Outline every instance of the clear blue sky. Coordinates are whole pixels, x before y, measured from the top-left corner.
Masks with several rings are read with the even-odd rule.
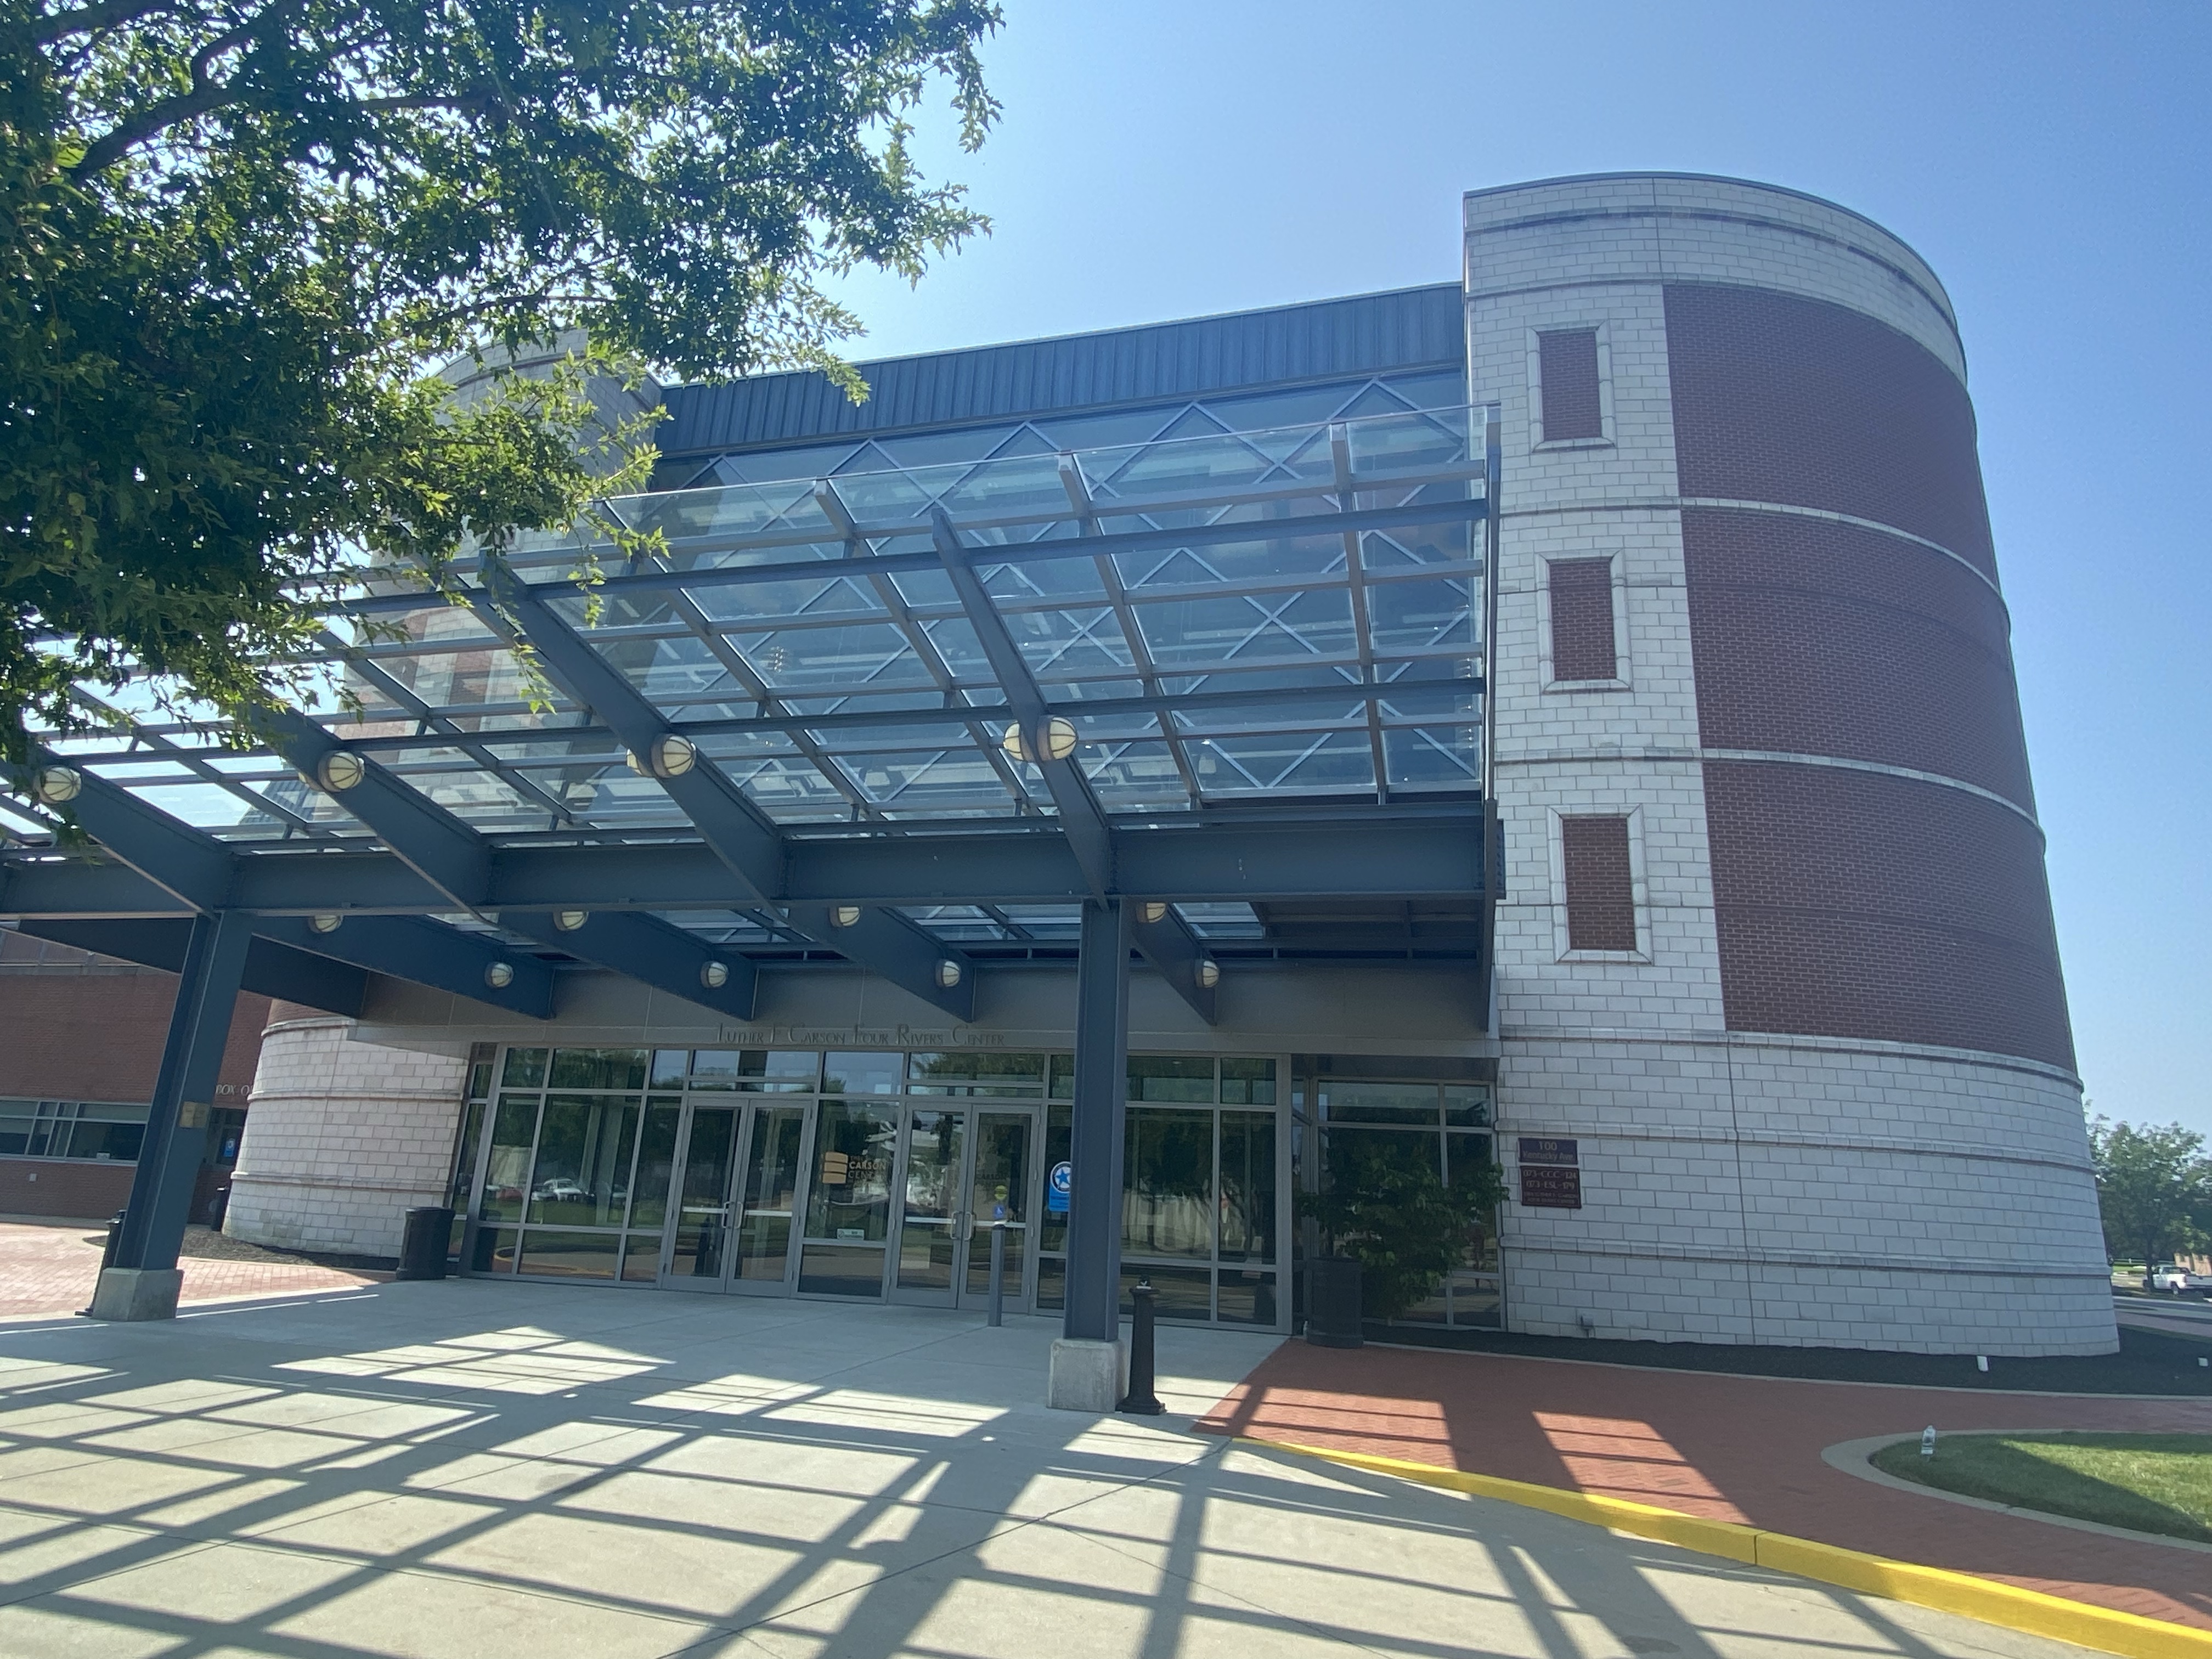
[[[2119,1119],[2183,1121],[2212,1131],[2212,7],[2201,3],[1528,4],[1066,3],[1013,0],[986,61],[1006,118],[980,155],[964,159],[927,131],[921,154],[933,173],[963,178],[997,228],[910,291],[901,283],[856,279],[844,291],[872,324],[854,355],[890,355],[1127,324],[1455,278],[1458,200],[1465,189],[1577,172],[1650,168],[1731,174],[1808,190],[1869,215],[1918,248],[1950,289],[1965,337],[2082,1073],[2096,1109]]]

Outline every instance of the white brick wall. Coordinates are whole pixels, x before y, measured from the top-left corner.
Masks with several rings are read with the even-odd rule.
[[[1964,374],[1943,290],[1908,248],[1856,216],[1795,195],[1723,181],[1638,177],[1571,181],[1472,194],[1467,200],[1469,349],[1474,397],[1502,404],[1506,459],[1492,720],[1507,865],[1497,935],[1501,1137],[1509,1162],[1521,1133],[1579,1140],[1585,1208],[1571,1212],[1508,1205],[1502,1231],[1510,1323],[1524,1331],[1658,1338],[2007,1353],[2109,1351],[2116,1341],[2076,1080],[2035,1064],[1890,1045],[1731,1034],[1724,1030],[1675,471],[1661,283],[1669,279],[1749,282],[1852,306],[1909,333]],[[1554,815],[1636,813],[1647,961],[1562,961]],[[1547,559],[1605,555],[1623,562],[1628,683],[1615,690],[1545,690],[1540,637]],[[1533,446],[1527,341],[1531,330],[1596,325],[1607,331],[1615,442],[1553,451]]]
[[[1850,307],[1912,337],[1965,379],[1966,368],[1949,298],[1930,269],[1901,240],[1846,210],[1794,192],[1727,179],[1645,174],[1558,181],[1469,193],[1463,210],[1471,259],[1480,241],[1480,273],[1470,267],[1469,294],[1506,294],[1568,284],[1660,279],[1759,285]]]
[[[230,1236],[264,1244],[396,1257],[404,1209],[442,1202],[465,1083],[465,1048],[452,1054],[390,1048],[351,1040],[352,1022],[332,1016],[276,1023],[264,1037],[223,1231]]]

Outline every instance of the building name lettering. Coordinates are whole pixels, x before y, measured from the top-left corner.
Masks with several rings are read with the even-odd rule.
[[[986,1031],[918,1028],[901,1024],[883,1028],[820,1028],[790,1026],[724,1025],[719,1028],[719,1041],[743,1047],[811,1048],[996,1048],[1006,1046],[1004,1034]]]

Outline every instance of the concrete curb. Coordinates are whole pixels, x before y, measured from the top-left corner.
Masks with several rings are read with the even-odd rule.
[[[1888,1559],[1735,1523],[1713,1521],[1651,1505],[1376,1455],[1241,1436],[1245,1443],[1300,1455],[1507,1503],[1725,1558],[2135,1659],[2212,1659],[2212,1632],[2063,1598],[1974,1576]]]
[[[1909,1494],[2142,1545],[2212,1555],[2212,1543],[2181,1539],[1985,1499],[1895,1476],[1873,1466],[1871,1455],[1891,1445],[1917,1442],[1919,1435],[1892,1433],[1841,1442],[1822,1449],[1822,1461],[1842,1474]],[[1953,1437],[2013,1437],[2071,1432],[2133,1432],[2130,1431],[2010,1430],[1979,1428],[1953,1431]]]

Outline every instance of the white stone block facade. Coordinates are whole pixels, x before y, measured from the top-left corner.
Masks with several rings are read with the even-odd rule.
[[[1529,1333],[2013,1354],[2110,1352],[2117,1344],[2077,1078],[2033,1060],[1874,1042],[1729,1031],[1723,1006],[1668,376],[1662,285],[1680,281],[1759,286],[1847,306],[1911,337],[1963,377],[1964,360],[1941,285],[1907,247],[1855,216],[1804,197],[1728,181],[1647,177],[1566,180],[1469,195],[1465,216],[1470,380],[1474,398],[1502,404],[1505,482],[1491,716],[1508,862],[1497,931],[1500,1139],[1509,1164],[1522,1133],[1579,1142],[1583,1209],[1507,1207],[1501,1231],[1510,1326]],[[1558,821],[1562,813],[1631,816],[1639,951],[1597,959],[1566,952]],[[1623,665],[1618,683],[1579,688],[1551,682],[1544,641],[1547,560],[1613,558]],[[1532,407],[1531,342],[1538,330],[1601,329],[1610,440],[1547,445]]]
[[[466,1046],[450,1054],[392,1048],[353,1040],[354,1022],[334,1015],[277,1018],[265,1034],[223,1231],[229,1236],[266,1245],[396,1258],[404,1210],[444,1202],[466,1078]]]

